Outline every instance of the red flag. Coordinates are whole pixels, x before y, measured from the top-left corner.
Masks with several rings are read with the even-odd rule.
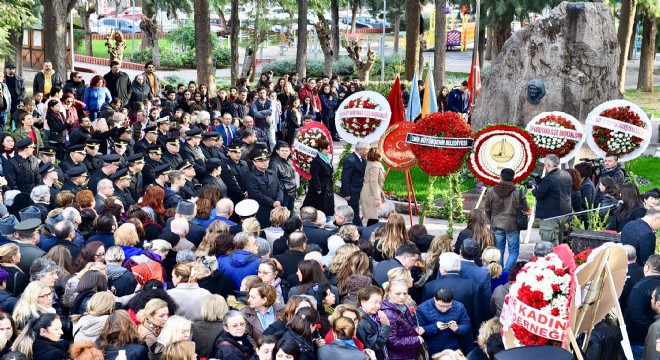
[[[476,64],[473,56],[473,60],[468,81],[468,88],[470,91],[470,97],[474,96],[475,101],[480,92],[481,86],[481,76],[479,64],[479,55],[477,51],[476,58]],[[472,107],[473,100],[471,97],[470,102],[470,107]],[[475,79],[475,71],[476,73],[476,82]]]
[[[388,102],[391,108],[392,114],[389,126],[391,126],[397,123],[405,121],[405,110],[403,102],[402,95],[400,80],[398,74],[394,83],[390,93],[388,97]]]

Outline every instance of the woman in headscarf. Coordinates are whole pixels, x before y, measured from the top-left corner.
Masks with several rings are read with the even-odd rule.
[[[131,85],[132,89],[132,93],[129,102],[129,108],[133,108],[135,103],[141,103],[144,99],[152,100],[152,96],[149,84],[145,80],[144,75],[137,75],[133,81]]]

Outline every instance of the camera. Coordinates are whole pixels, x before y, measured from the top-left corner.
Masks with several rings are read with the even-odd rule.
[[[581,158],[580,161],[591,165],[593,177],[594,175],[597,179],[600,175],[601,169],[601,166],[603,162],[603,158]]]
[[[533,189],[541,180],[541,175],[535,172],[534,172],[530,174],[531,179],[528,180],[525,184],[526,187],[530,189]]]

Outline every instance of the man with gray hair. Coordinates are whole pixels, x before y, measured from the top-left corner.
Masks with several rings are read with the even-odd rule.
[[[353,224],[362,226],[362,222],[360,218],[359,207],[360,194],[363,185],[366,166],[366,157],[371,144],[361,141],[355,145],[355,151],[348,156],[344,162],[342,171],[340,195],[346,199],[349,206],[353,209],[354,213]]]
[[[627,255],[628,269],[625,283],[621,294],[619,298],[619,301],[621,308],[622,313],[625,313],[626,307],[627,309],[628,298],[632,289],[637,282],[641,280],[644,276],[644,268],[637,263],[636,249],[631,245],[627,244],[622,246]]]
[[[75,235],[72,241],[74,244],[80,247],[84,247],[84,243],[85,241],[83,235],[79,232],[78,227],[82,222],[81,214],[76,208],[72,207],[66,207],[62,212],[63,219],[71,221],[74,226],[75,231]]]
[[[104,203],[106,199],[114,194],[114,189],[113,182],[108,179],[103,179],[98,182],[97,187],[97,191],[95,197],[95,204],[96,202],[95,208],[96,212],[100,214],[104,207]]]
[[[40,210],[41,216],[41,221],[45,221],[49,210],[50,198],[50,190],[49,186],[45,185],[40,185],[33,187],[30,193],[30,198],[34,204],[35,207]]]
[[[378,222],[362,229],[361,238],[365,239],[369,239],[374,231],[379,228],[386,225],[389,217],[391,214],[396,213],[396,210],[393,202],[387,201],[381,204],[377,209]]]
[[[73,223],[69,220],[63,220],[54,225],[54,234],[56,238],[56,241],[53,246],[61,245],[67,248],[71,254],[72,258],[76,259],[82,250],[82,248],[72,243],[75,236],[75,228]]]
[[[572,179],[569,173],[559,168],[560,163],[559,157],[554,154],[549,154],[544,161],[544,168],[546,175],[539,182],[532,191],[532,193],[536,199],[536,212],[535,216],[540,219],[540,234],[542,240],[549,241],[556,245],[563,242],[568,217],[564,216],[571,213],[572,209],[571,205],[572,183]]]
[[[422,298],[423,301],[433,298],[438,290],[444,288],[451,289],[454,294],[454,299],[464,305],[471,320],[472,327],[478,330],[480,323],[476,314],[479,288],[476,282],[460,277],[461,263],[461,259],[459,255],[453,252],[444,252],[439,257],[439,273],[437,279],[427,283],[424,287]]]
[[[554,248],[554,245],[550,242],[541,240],[536,243],[534,249],[534,256],[541,257],[543,257],[552,252]]]
[[[173,251],[188,250],[195,249],[195,245],[186,238],[189,232],[189,224],[187,220],[183,218],[177,218],[172,221],[170,225],[171,229],[171,233],[178,237],[178,241],[175,243],[171,242],[173,246]]]
[[[235,235],[233,242],[236,250],[226,257],[221,260],[218,265],[218,269],[220,273],[228,275],[232,280],[235,290],[239,290],[241,282],[246,276],[252,275],[256,275],[261,259],[256,255],[258,251],[258,246],[255,238],[248,232],[243,231]]]
[[[177,204],[174,218],[169,218],[164,229],[164,232],[170,232],[171,222],[175,219],[181,218],[187,220],[189,227],[187,237],[188,240],[198,247],[206,233],[206,229],[195,220],[197,208],[194,202],[187,200],[180,200]]]
[[[217,220],[225,223],[231,227],[238,224],[228,219],[233,215],[234,211],[234,204],[232,200],[228,198],[221,198],[216,204],[216,213],[214,217],[210,218],[202,224],[206,229],[213,222]]]
[[[303,227],[302,231],[306,234],[308,244],[317,244],[322,250],[322,254],[327,255],[328,251],[327,240],[333,233],[318,226],[316,222],[318,215],[317,210],[313,207],[309,206],[301,207],[300,213],[300,217]]]

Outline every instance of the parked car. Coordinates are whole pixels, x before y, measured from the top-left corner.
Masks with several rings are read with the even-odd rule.
[[[370,25],[375,28],[382,28],[383,26],[383,22],[379,20],[370,17],[358,16],[356,19],[357,21]],[[386,28],[391,27],[390,23],[385,22],[385,26]]]
[[[356,29],[373,28],[375,27],[371,25],[360,21],[356,21]],[[352,26],[352,22],[351,18],[340,18],[340,22],[349,26],[349,27]]]
[[[93,34],[105,34],[109,31],[113,31],[118,30],[123,33],[140,33],[141,31],[139,24],[127,19],[115,18],[102,18],[96,22],[90,21],[90,27]]]

